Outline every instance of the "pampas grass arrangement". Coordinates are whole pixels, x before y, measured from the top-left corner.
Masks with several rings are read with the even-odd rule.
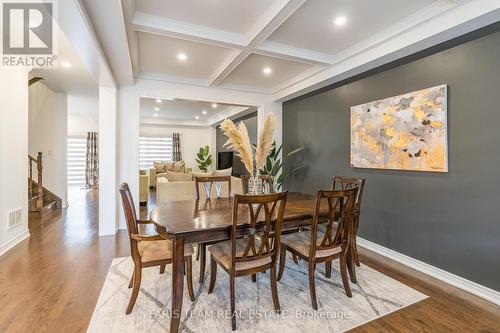
[[[257,146],[255,150],[255,155],[248,135],[248,131],[244,123],[240,122],[237,126],[230,119],[226,119],[221,123],[220,127],[229,140],[224,145],[235,151],[247,170],[254,180],[259,179],[259,171],[266,161],[267,156],[269,155],[272,149],[273,139],[273,134],[276,127],[276,118],[272,112],[266,118],[259,136]],[[254,186],[254,195],[255,193],[256,188]]]

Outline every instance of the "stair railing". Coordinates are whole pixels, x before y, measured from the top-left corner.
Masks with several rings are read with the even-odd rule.
[[[29,199],[36,197],[43,203],[43,159],[42,152],[38,152],[37,158],[31,157],[33,156],[28,155],[29,167],[29,192],[28,190]],[[37,172],[37,193],[34,193],[33,188],[33,163],[35,163]]]

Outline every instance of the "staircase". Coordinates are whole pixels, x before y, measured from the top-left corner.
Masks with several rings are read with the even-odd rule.
[[[29,201],[28,205],[30,214],[36,214],[41,217],[42,217],[58,209],[62,208],[62,200],[56,195],[43,187],[43,157],[41,151],[36,158],[28,155],[29,165],[28,192],[28,197]],[[37,174],[37,183],[33,179],[33,162],[36,166]]]

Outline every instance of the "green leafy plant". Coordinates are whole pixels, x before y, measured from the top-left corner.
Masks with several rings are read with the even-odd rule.
[[[270,175],[273,177],[275,184],[275,190],[278,191],[282,189],[283,183],[284,180],[293,173],[305,167],[303,166],[299,166],[287,171],[283,171],[283,163],[289,159],[296,154],[304,150],[304,147],[297,148],[286,154],[283,160],[281,159],[280,155],[282,148],[281,144],[277,149],[274,141],[272,147],[270,154],[267,157],[266,162],[260,170],[260,175]]]
[[[198,152],[197,155],[196,161],[198,164],[198,168],[203,171],[207,172],[212,163],[212,158],[210,153],[209,155],[209,147],[207,144],[205,147],[201,147]]]

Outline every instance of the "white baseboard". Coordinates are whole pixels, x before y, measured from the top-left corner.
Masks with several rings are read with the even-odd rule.
[[[30,237],[30,235],[29,230],[26,230],[26,231],[22,233],[10,241],[9,241],[0,247],[0,256],[4,255],[6,253],[17,245],[24,240]]]
[[[438,268],[400,253],[382,246],[359,237],[357,237],[357,244],[366,249],[388,258],[418,271],[442,281],[448,284],[461,289],[484,299],[495,304],[500,305],[500,292],[489,288]]]

